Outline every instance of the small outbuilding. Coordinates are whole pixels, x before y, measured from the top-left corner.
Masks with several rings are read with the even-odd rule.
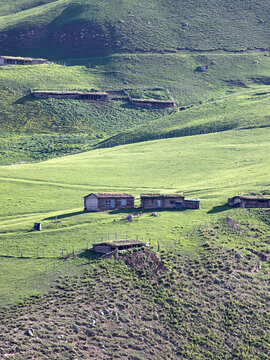
[[[199,209],[200,205],[200,200],[198,199],[193,199],[185,200],[185,196],[182,194],[141,194],[140,199],[141,197],[141,207],[144,209],[159,209],[157,208],[177,209],[186,208]]]
[[[270,208],[270,198],[259,196],[239,196],[239,195],[228,199],[228,202],[229,206],[239,207],[246,208]]]
[[[96,243],[98,244],[93,244],[93,250],[98,253],[107,254],[113,252],[120,252],[142,247],[147,246],[147,243],[136,240],[122,240],[118,241],[108,242]]]
[[[0,65],[34,65],[43,64],[48,62],[48,60],[40,58],[21,57],[7,56],[0,56]]]
[[[84,197],[84,211],[103,211],[117,209],[125,209],[134,208],[134,196],[127,193],[90,193]]]

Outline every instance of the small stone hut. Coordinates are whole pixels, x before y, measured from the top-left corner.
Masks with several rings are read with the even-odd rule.
[[[37,98],[43,99],[52,98],[62,99],[64,98],[82,100],[104,101],[108,101],[108,93],[106,92],[92,92],[72,91],[57,91],[51,90],[53,91],[32,91],[32,95]]]
[[[268,198],[260,196],[235,196],[233,197],[228,199],[228,202],[229,206],[239,207],[246,208],[270,208],[270,197]]]
[[[21,57],[5,56],[0,56],[0,65],[34,65],[43,64],[48,62],[48,60],[40,58]]]
[[[143,247],[148,245],[144,242],[143,242],[136,240],[119,240],[121,241],[105,242],[94,244],[93,245],[93,250],[98,253],[107,254],[113,252],[122,251],[126,251],[128,250]]]
[[[199,209],[200,205],[200,200],[198,199],[192,199],[186,200],[184,195],[182,194],[142,194],[140,195],[141,201],[141,207],[144,209],[156,209],[160,208],[175,209],[186,208],[195,209]]]
[[[173,108],[177,106],[173,100],[168,100],[150,99],[131,99],[131,101],[132,105],[137,106],[145,107],[160,108]]]
[[[123,209],[134,208],[134,196],[126,193],[90,193],[84,197],[84,211],[103,211],[117,209]]]

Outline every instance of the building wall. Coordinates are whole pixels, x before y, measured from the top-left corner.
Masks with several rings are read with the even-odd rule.
[[[3,58],[0,58],[0,65],[4,65],[5,62]]]
[[[270,206],[270,199],[255,199],[257,198],[252,199],[248,199],[237,197],[228,199],[229,206],[236,206],[246,208],[269,208]]]
[[[84,198],[84,209],[90,211],[99,211],[98,205],[98,201],[97,197],[93,196],[88,196],[90,197]]]
[[[185,208],[194,209],[199,209],[200,207],[200,201],[196,201],[192,200],[193,201],[187,200],[184,201],[184,206]]]
[[[142,106],[157,108],[174,108],[175,106],[175,104],[170,102],[154,102],[148,101],[132,100],[132,104],[136,106]]]
[[[99,246],[95,246],[93,247],[94,251],[100,253],[105,254],[111,252],[111,246],[107,245],[101,245]]]
[[[57,94],[42,92],[44,93],[33,92],[33,96],[37,98],[56,98],[61,99],[66,98],[71,99],[90,100],[98,101],[98,100],[102,101],[106,101],[107,99],[107,95],[92,95],[76,94],[64,94],[66,93],[61,94]]]
[[[162,198],[142,198],[141,201],[141,207],[145,209],[151,209],[162,208],[164,207],[164,203]],[[159,204],[159,200],[160,202],[160,206],[158,206]]]
[[[134,198],[120,198],[109,197],[105,198],[102,198],[98,199],[98,208],[102,211],[106,210],[119,209],[124,209],[133,208],[134,206]],[[108,204],[108,201],[114,201],[114,206]],[[123,199],[126,200],[126,204],[123,204],[121,200]],[[107,200],[107,204],[106,202]]]
[[[184,198],[180,197],[179,198],[175,197],[176,198],[164,198],[164,208],[179,208],[181,207],[180,204],[183,206],[184,206]]]
[[[184,198],[182,197],[167,198],[161,197],[156,197],[152,198],[142,198],[141,201],[141,207],[145,209],[149,209],[166,208],[181,208],[181,206],[184,207]],[[159,205],[160,203],[160,207]]]
[[[241,203],[241,206],[247,208],[269,208],[270,206],[270,200],[266,199],[265,200],[253,199],[255,200],[247,199],[243,199]]]

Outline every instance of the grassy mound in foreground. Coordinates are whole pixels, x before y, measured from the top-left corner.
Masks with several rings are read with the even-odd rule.
[[[34,296],[30,299],[12,307],[6,307],[0,315],[1,321],[0,354],[4,357],[21,360],[26,356],[68,359],[76,357],[86,358],[90,352],[92,358],[103,359],[117,358],[126,359],[175,359],[258,360],[267,359],[269,346],[269,319],[267,291],[270,290],[266,275],[258,272],[258,262],[255,255],[249,255],[239,259],[235,258],[235,251],[207,242],[196,255],[177,250],[161,253],[160,259],[149,250],[121,256],[116,260],[89,260],[75,277],[62,276],[47,296]],[[68,263],[81,262],[78,258]],[[89,252],[81,255],[89,258]]]

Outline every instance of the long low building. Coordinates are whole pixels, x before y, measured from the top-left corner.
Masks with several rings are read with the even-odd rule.
[[[173,108],[177,106],[173,100],[168,100],[150,99],[131,99],[131,101],[132,105],[137,106],[145,107],[160,108]]]
[[[32,95],[37,98],[43,99],[52,98],[64,99],[65,98],[71,99],[86,100],[103,101],[107,101],[108,99],[108,93],[106,92],[93,92],[73,91],[57,91],[51,90],[53,91],[32,91]]]
[[[268,198],[260,196],[239,196],[239,195],[228,199],[228,202],[229,206],[239,207],[246,208],[270,208],[270,200],[269,196]]]
[[[200,207],[200,200],[198,199],[188,199],[186,200],[184,195],[183,194],[179,194],[175,193],[177,194],[142,194],[140,195],[141,201],[141,208],[146,209],[156,209],[161,208],[170,209],[179,209],[184,208],[195,209],[199,209]]]
[[[125,251],[146,246],[147,246],[147,243],[136,240],[119,240],[121,241],[105,242],[94,244],[93,245],[93,250],[98,253],[105,254],[112,253],[110,252]]]
[[[48,60],[40,58],[21,57],[5,56],[0,56],[0,65],[34,65],[43,64],[48,62]]]

